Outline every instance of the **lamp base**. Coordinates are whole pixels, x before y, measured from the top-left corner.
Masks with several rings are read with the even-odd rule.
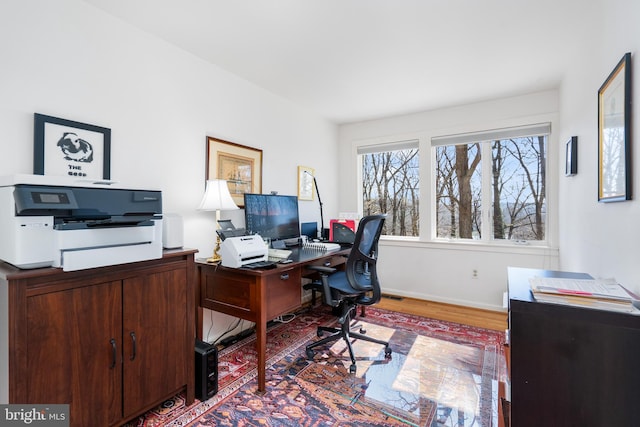
[[[207,263],[217,263],[221,261],[221,257],[219,253],[220,248],[221,240],[219,236],[217,236],[216,243],[213,254],[211,257],[207,259]]]

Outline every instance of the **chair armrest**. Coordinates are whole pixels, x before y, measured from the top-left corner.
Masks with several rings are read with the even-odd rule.
[[[309,265],[305,267],[310,270],[316,271],[322,274],[328,275],[333,273],[337,271],[337,269],[332,267],[323,266],[315,265]]]

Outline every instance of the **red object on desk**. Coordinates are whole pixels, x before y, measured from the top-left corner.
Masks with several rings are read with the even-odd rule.
[[[336,237],[336,231],[340,226],[345,227],[349,229],[355,233],[356,227],[355,221],[353,220],[332,219],[330,222],[330,230],[329,241],[336,241],[341,240]]]

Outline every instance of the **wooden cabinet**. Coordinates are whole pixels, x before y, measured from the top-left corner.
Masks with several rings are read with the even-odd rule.
[[[186,391],[187,402],[194,401],[194,377],[195,299],[193,251],[166,252],[162,259],[74,272],[63,272],[57,269],[21,271],[6,265],[0,267],[3,279],[0,285],[8,287],[9,314],[8,319],[9,353],[9,403],[70,403],[70,425],[75,426],[98,425],[118,425],[146,411],[182,390]]]
[[[518,427],[563,426],[599,427],[637,425],[640,418],[640,408],[637,404],[637,391],[640,384],[640,367],[637,362],[640,351],[640,317],[624,313],[536,302],[531,295],[528,277],[590,278],[586,274],[515,268],[509,268],[510,327],[511,423]]]
[[[91,286],[38,294],[26,298],[26,320],[21,329],[26,346],[23,360],[13,360],[15,368],[25,372],[25,376],[15,379],[17,383],[12,382],[11,403],[70,403],[71,421],[76,425],[88,425],[92,419],[104,421],[104,425],[114,424],[119,418],[120,402],[115,397],[121,395],[122,374],[117,373],[110,341],[117,338],[114,348],[121,343],[121,295],[120,282],[107,282]],[[10,377],[16,377],[11,370]]]

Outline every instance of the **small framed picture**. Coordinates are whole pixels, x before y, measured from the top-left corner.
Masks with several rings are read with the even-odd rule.
[[[35,113],[34,118],[34,174],[41,175],[48,175],[67,176],[90,179],[105,180],[110,179],[110,142],[111,130],[107,128]]]
[[[314,185],[314,169],[309,167],[303,166],[298,166],[298,200],[314,200],[314,191],[313,193]]]
[[[572,136],[566,143],[566,157],[565,176],[572,176],[577,174],[577,136]]]

